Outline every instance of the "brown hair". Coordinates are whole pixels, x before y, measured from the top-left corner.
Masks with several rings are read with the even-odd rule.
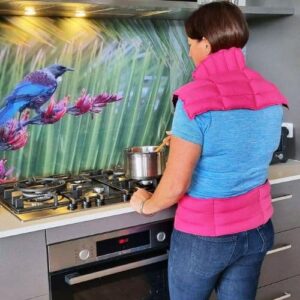
[[[211,44],[211,52],[213,53],[223,49],[228,49],[232,47],[243,48],[247,42],[249,37],[249,32],[246,20],[242,12],[239,7],[227,1],[219,1],[215,2],[212,2],[199,7],[185,22],[185,28],[188,38],[200,40],[205,37]]]

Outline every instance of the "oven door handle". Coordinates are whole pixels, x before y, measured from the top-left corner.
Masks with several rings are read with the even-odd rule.
[[[65,282],[69,285],[73,285],[100,278],[118,273],[129,270],[148,265],[163,261],[168,259],[168,253],[161,255],[142,260],[126,264],[111,268],[92,273],[87,274],[83,275],[78,275],[78,273],[73,273],[66,275],[65,276]]]

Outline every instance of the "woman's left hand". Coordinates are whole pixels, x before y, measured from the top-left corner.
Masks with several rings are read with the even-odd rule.
[[[141,212],[142,203],[146,200],[150,198],[151,198],[152,194],[144,189],[139,188],[136,192],[133,193],[130,200],[130,204],[134,210],[135,209],[138,213],[142,213]]]

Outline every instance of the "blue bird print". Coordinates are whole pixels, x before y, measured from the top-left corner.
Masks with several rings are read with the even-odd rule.
[[[54,64],[42,69],[33,72],[26,75],[22,81],[17,84],[13,90],[5,99],[5,104],[0,110],[0,126],[4,124],[9,120],[13,118],[17,112],[23,113],[21,112],[27,108],[34,109],[38,114],[42,105],[47,102],[54,93],[57,87],[58,83],[58,78],[62,75],[67,71],[71,71],[75,70],[58,64]]]

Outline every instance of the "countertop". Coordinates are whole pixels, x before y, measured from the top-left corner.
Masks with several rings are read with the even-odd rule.
[[[92,209],[86,211],[74,212],[59,216],[51,217],[33,221],[23,222],[19,220],[4,208],[0,205],[0,238],[2,238],[16,235],[26,233],[58,227],[83,222],[120,215],[131,213],[133,212],[133,210],[128,203],[121,203]],[[300,161],[290,160],[285,163],[276,164],[269,167],[269,178],[271,185],[300,179]],[[171,217],[175,213],[173,208],[163,211],[162,215],[165,219],[167,216]]]

